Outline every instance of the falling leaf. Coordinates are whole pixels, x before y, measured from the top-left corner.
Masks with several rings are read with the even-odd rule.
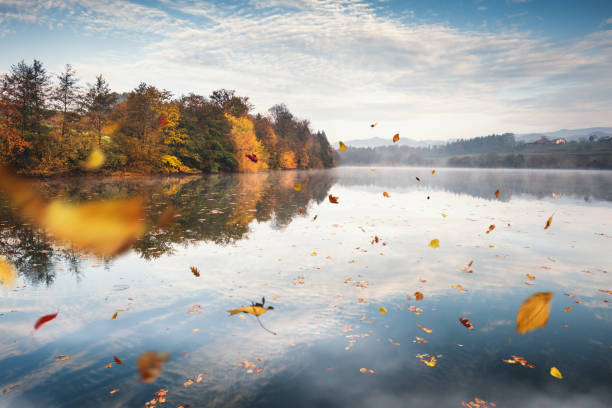
[[[140,380],[144,382],[153,382],[161,372],[164,363],[168,360],[169,356],[168,354],[159,354],[153,351],[148,351],[142,353],[138,359],[137,363],[140,374]]]
[[[191,379],[189,379],[185,382],[184,383],[184,387],[186,387],[190,386],[195,383],[195,381]]]
[[[314,216],[312,222],[313,222],[318,218],[318,214]]]
[[[470,330],[474,330],[475,329],[473,325],[471,324],[469,319],[461,317],[459,320],[463,326],[464,326]]]
[[[330,202],[330,203],[337,204],[338,204],[338,200],[339,198],[338,196],[334,196],[331,194],[330,193],[328,197]]]
[[[423,293],[417,291],[417,292],[414,293],[415,298],[418,302],[419,301],[423,300],[424,296]]]
[[[389,198],[390,197],[389,193],[385,191],[384,193],[383,191],[383,196]]]
[[[491,224],[486,232],[486,234],[488,234],[495,229],[495,225],[493,224]]]
[[[110,363],[104,366],[106,368],[111,368],[112,367],[112,363]]]
[[[302,209],[298,209],[300,210],[298,211],[300,215],[304,215],[305,213],[306,212]]]
[[[17,280],[17,271],[9,260],[4,256],[0,254],[0,284],[6,287],[13,287]]]
[[[40,317],[36,322],[34,326],[34,330],[37,330],[44,325],[57,317],[58,313],[54,313],[56,314],[51,314]]]
[[[532,281],[536,279],[536,277],[527,273],[526,276],[528,279]]]
[[[551,215],[548,219],[544,228],[545,230],[548,229],[551,225],[553,216]]]
[[[451,285],[451,288],[454,288],[458,290],[463,293],[465,293],[468,291],[461,286],[463,285],[458,284],[456,285]]]
[[[551,376],[552,376],[556,378],[561,379],[563,378],[561,373],[558,368],[554,367],[551,367],[550,372]]]
[[[421,181],[419,177],[415,177],[418,182],[420,182]]]
[[[121,359],[117,356],[114,356],[113,358],[116,363],[120,365],[123,365],[123,363]]]
[[[117,393],[120,389],[121,388],[117,388],[112,390],[108,393],[112,395],[113,394]]]
[[[372,128],[373,128],[378,125],[378,122],[375,122],[369,126]]]
[[[569,312],[573,310],[573,309],[572,307],[568,307],[564,309],[563,312]]]
[[[254,163],[256,163],[258,162],[258,158],[256,154],[254,153],[250,153],[252,154],[245,154],[245,155],[248,159]]]
[[[200,277],[200,272],[197,267],[192,266],[191,265],[190,270],[195,277]]]
[[[313,252],[312,251],[311,256],[317,256],[317,252]]]
[[[523,334],[539,328],[545,327],[548,321],[550,309],[550,303],[554,295],[550,292],[538,292],[524,301],[518,310],[516,318],[516,329],[518,333]]]
[[[379,313],[382,314],[387,314],[387,309],[384,307],[380,307],[378,310]]]
[[[398,142],[400,138],[399,133],[396,133],[393,137],[393,143],[394,143]]]
[[[41,226],[45,229],[58,241],[71,244],[74,249],[88,251],[103,256],[108,256],[116,254],[126,249],[145,232],[143,213],[143,205],[141,197],[129,200],[105,201],[87,203],[76,205],[59,200],[54,200],[45,208],[44,215],[40,218]]]
[[[62,355],[64,354],[58,356],[55,358],[59,361],[64,361],[70,359],[70,356],[66,355]]]
[[[117,318],[118,314],[118,312],[116,312],[112,315],[111,319],[113,320]]]
[[[339,141],[339,148],[341,151],[345,151],[347,150],[347,146],[341,141]]]
[[[301,191],[302,187],[302,184],[298,183],[294,185],[294,190],[297,191]]]
[[[20,385],[16,384],[15,385],[7,387],[3,390],[3,394],[6,394],[10,392],[14,389],[18,387]]]
[[[83,169],[87,171],[91,171],[99,169],[104,163],[105,159],[105,155],[100,148],[96,147],[91,152],[87,158],[82,164]]]
[[[447,216],[447,214],[443,213],[441,214],[443,218],[446,218]]]
[[[494,193],[494,195],[497,197],[495,198],[499,198],[500,194],[500,190],[498,188]]]
[[[429,247],[434,248],[438,248],[439,246],[439,239],[432,239],[428,245]]]
[[[435,170],[432,170],[431,174],[434,175],[435,174]]]

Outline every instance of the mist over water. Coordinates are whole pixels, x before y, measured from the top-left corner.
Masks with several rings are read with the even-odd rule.
[[[127,252],[114,258],[99,259],[61,247],[16,214],[4,200],[0,205],[0,251],[16,265],[20,277],[14,288],[0,288],[0,388],[18,386],[0,397],[0,407],[144,406],[159,389],[168,389],[166,406],[303,407],[320,406],[451,407],[480,398],[503,407],[607,407],[612,399],[612,315],[610,311],[612,220],[612,173],[600,171],[483,170],[412,168],[340,168],[329,170],[217,175],[183,178],[55,179],[36,183],[46,195],[76,202],[144,195],[149,225],[169,206],[177,211],[169,225],[151,229]],[[554,293],[546,327],[521,335],[516,331],[516,312],[524,300],[537,292]],[[153,383],[140,383],[135,361],[147,349],[171,355],[161,374]],[[261,300],[274,307],[259,319],[275,336],[264,330],[252,315],[228,316],[227,311]],[[41,316],[59,311],[57,318],[32,334],[33,323]],[[535,368],[502,362],[514,356],[521,356]],[[436,356],[437,364],[430,368],[416,354]],[[247,360],[263,370],[250,373],[238,364]],[[184,382],[206,372],[203,382],[185,387]],[[553,365],[563,373],[561,381],[548,374]],[[476,329],[470,331],[458,321],[467,317]],[[118,355],[125,364],[105,368]],[[339,196],[339,204],[330,204],[328,194]],[[432,239],[439,239],[439,248],[427,247]],[[200,270],[200,278],[189,272],[192,265]],[[544,231],[546,220],[552,215],[552,226]],[[414,300],[416,291],[423,293],[423,301]],[[58,355],[70,355],[70,360],[57,361]],[[472,260],[471,273],[461,272]]]

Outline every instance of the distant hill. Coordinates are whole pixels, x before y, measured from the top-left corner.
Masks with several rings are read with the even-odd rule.
[[[516,141],[527,142],[532,142],[544,136],[550,139],[563,138],[569,141],[573,141],[588,140],[590,136],[595,136],[597,139],[608,136],[612,136],[612,127],[594,127],[590,128],[576,129],[571,130],[565,129],[549,132],[522,134],[515,135]]]
[[[373,137],[373,138],[354,140],[345,141],[344,143],[348,146],[353,147],[380,147],[385,146],[394,145],[394,144],[391,138],[385,139],[387,138]],[[415,140],[407,138],[401,138],[395,145],[405,146],[414,147],[424,147],[444,144],[447,141],[433,140]]]

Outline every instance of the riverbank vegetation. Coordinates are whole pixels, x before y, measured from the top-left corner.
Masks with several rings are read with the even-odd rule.
[[[501,134],[449,142],[441,145],[424,147],[394,146],[386,146],[371,148],[359,148],[349,147],[340,153],[342,164],[351,165],[396,165],[448,167],[512,168],[571,168],[612,169],[612,137],[592,137],[576,141],[567,141],[563,139],[551,140],[542,138],[534,142],[525,142],[517,141],[512,133]]]
[[[248,97],[238,96],[233,90],[219,89],[207,97],[192,93],[175,98],[170,92],[145,83],[126,93],[115,93],[103,76],[98,74],[93,83],[83,86],[74,69],[68,64],[60,74],[51,75],[39,60],[30,64],[23,61],[11,67],[10,72],[0,76],[0,164],[8,165],[23,174],[39,176],[82,173],[87,167],[83,165],[94,150],[104,158],[102,166],[94,166],[97,172],[106,174],[131,172],[143,174],[162,173],[209,173],[236,171],[247,172],[268,169],[298,169],[334,167],[337,163],[337,153],[331,148],[324,131],[311,131],[309,121],[296,118],[284,104],[275,105],[265,115],[254,114]]]

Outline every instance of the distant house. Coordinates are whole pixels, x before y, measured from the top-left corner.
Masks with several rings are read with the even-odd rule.
[[[553,142],[556,144],[566,144],[567,141],[565,139],[561,138],[558,138],[553,140]]]

